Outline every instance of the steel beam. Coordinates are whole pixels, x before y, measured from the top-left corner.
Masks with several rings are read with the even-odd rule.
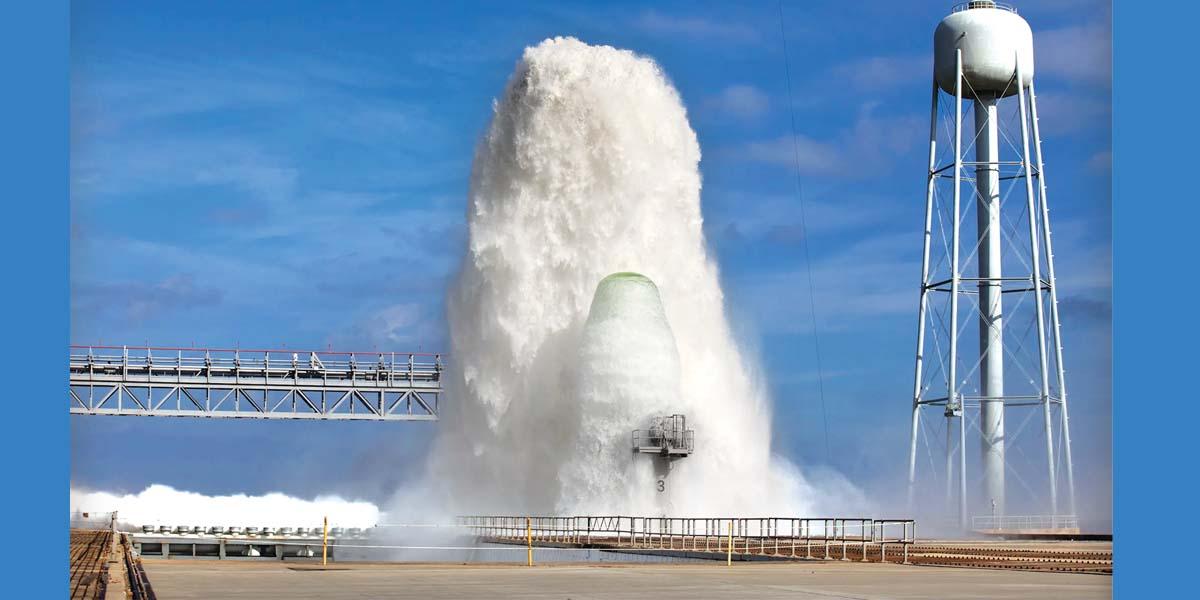
[[[381,353],[368,354],[369,360],[360,362],[361,353],[219,350],[72,346],[69,364],[69,401],[71,414],[235,418],[405,421],[437,421],[442,369],[441,355]],[[339,399],[331,405],[324,400],[327,393],[335,393]],[[319,404],[309,397],[321,397]]]

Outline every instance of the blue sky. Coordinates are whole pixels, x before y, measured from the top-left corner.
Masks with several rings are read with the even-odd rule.
[[[825,383],[830,453],[825,453],[795,180],[777,3],[687,2],[653,3],[464,3],[280,2],[75,4],[72,9],[71,320],[73,343],[413,350],[444,350],[443,294],[463,248],[465,198],[473,148],[522,48],[557,34],[630,49],[656,59],[680,91],[701,144],[706,232],[721,269],[731,316],[744,343],[760,357],[775,400],[775,448],[803,465],[833,467],[870,489],[882,489],[902,473],[911,393],[933,27],[950,10],[949,2],[784,2]],[[1018,5],[1036,33],[1038,92],[1055,233],[1078,480],[1092,482],[1082,506],[1106,514],[1110,501],[1111,361],[1111,18],[1107,2],[1056,0]],[[281,491],[299,495],[336,492],[378,501],[415,471],[436,424],[226,422],[72,417],[72,480],[77,485],[130,492],[156,482],[205,493]]]

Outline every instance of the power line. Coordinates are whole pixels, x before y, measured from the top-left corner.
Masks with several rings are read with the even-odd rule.
[[[788,97],[788,103],[800,214],[801,242],[804,255],[810,301],[810,311],[818,379],[818,387],[822,414],[826,463],[831,462],[824,384],[821,350],[815,304],[815,293],[812,274],[812,269],[807,230],[797,126],[794,107],[791,77],[782,0],[778,0],[778,5],[780,28],[784,58]]]

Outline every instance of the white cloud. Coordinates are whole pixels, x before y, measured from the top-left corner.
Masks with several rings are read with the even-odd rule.
[[[461,199],[439,206],[428,190],[446,182],[463,181],[469,171],[469,152],[455,159],[426,159],[441,154],[442,128],[434,113],[396,101],[393,93],[400,82],[376,60],[321,61],[302,57],[260,61],[174,60],[136,54],[100,63],[85,62],[72,73],[72,210],[85,226],[88,214],[115,204],[154,211],[178,206],[189,218],[179,240],[170,224],[136,228],[137,232],[116,236],[74,223],[72,244],[73,324],[81,331],[112,329],[118,319],[169,315],[218,301],[231,310],[279,304],[270,312],[299,314],[344,307],[350,298],[360,310],[394,301],[398,293],[418,294],[418,302],[441,295],[442,276],[452,268],[463,229]],[[112,303],[126,287],[138,300]],[[421,279],[394,275],[415,270],[429,275]],[[141,284],[120,264],[135,265]],[[334,322],[312,326],[323,331]]]
[[[1054,198],[1050,197],[1053,244],[1054,245],[1058,291],[1060,298],[1078,296],[1097,297],[1111,294],[1113,280],[1111,239],[1108,230],[1097,227],[1094,222],[1081,219],[1057,219],[1054,215]]]
[[[422,309],[419,305],[410,303],[402,303],[386,307],[372,314],[368,321],[367,326],[372,334],[392,343],[406,344],[419,342],[422,337],[419,332],[425,329]]]
[[[766,113],[770,107],[770,98],[755,86],[739,84],[727,87],[718,94],[708,99],[704,104],[705,108],[742,119],[754,119]]]
[[[329,335],[327,340],[333,347],[351,347],[366,350],[391,350],[409,352],[436,352],[444,349],[444,333],[441,329],[443,322],[440,313],[440,307],[435,305],[436,299],[422,304],[411,293],[409,300],[364,311],[352,322]]]
[[[875,102],[863,105],[853,126],[838,133],[828,139],[820,140],[801,133],[793,140],[791,135],[773,139],[749,142],[726,152],[743,160],[794,167],[798,164],[800,172],[805,175],[866,177],[887,173],[894,161],[921,141],[921,129],[927,126],[921,118],[913,116],[879,117],[875,115]]]
[[[1028,13],[1045,12],[1052,13],[1066,11],[1078,12],[1085,10],[1107,10],[1112,4],[1103,0],[1039,0],[1038,2],[1020,6],[1022,14]]]
[[[1078,91],[1067,93],[1055,91],[1036,94],[1040,131],[1042,138],[1067,135],[1086,130],[1103,128],[1105,131],[1111,127],[1111,101],[1108,97],[1099,98],[1092,94],[1088,94]]]
[[[745,160],[791,167],[798,165],[800,171],[807,175],[828,175],[840,173],[846,166],[844,158],[838,148],[830,143],[818,141],[800,133],[794,138],[789,135],[768,140],[748,142],[737,150],[737,154]]]
[[[1048,77],[1073,82],[1090,84],[1105,87],[1111,86],[1112,76],[1112,29],[1110,23],[1093,23],[1037,32],[1034,37],[1036,62],[1034,67],[1043,82]]]
[[[730,235],[769,239],[774,242],[786,244],[800,241],[802,237],[800,203],[796,195],[767,195],[737,191],[727,192],[708,190],[706,197],[706,228],[716,235]],[[809,235],[843,234],[847,232],[874,229],[897,218],[903,207],[892,198],[881,198],[846,192],[840,188],[835,191],[819,186],[806,186],[804,202],[804,228]]]
[[[919,279],[920,235],[900,233],[873,236],[845,247],[839,252],[814,260],[812,271],[816,307],[822,330],[845,329],[860,319],[915,313],[916,302],[915,283]],[[771,331],[783,333],[808,332],[811,325],[806,270],[798,269],[752,275],[733,284],[742,290],[741,296],[762,322],[771,323]]]
[[[124,197],[134,192],[159,191],[193,185],[231,185],[268,203],[283,203],[294,194],[301,174],[294,159],[296,135],[303,146],[319,148],[335,142],[373,148],[372,157],[399,156],[397,163],[425,154],[431,141],[444,139],[436,115],[377,92],[394,88],[398,82],[371,61],[347,58],[339,63],[302,58],[273,62],[166,60],[151,56],[139,55],[72,69],[72,201],[93,201],[101,197]],[[238,127],[194,127],[196,119],[238,119]],[[388,168],[388,176],[409,172],[401,168]],[[416,178],[429,178],[428,170]]]
[[[932,76],[932,58],[927,54],[919,55],[879,56],[856,59],[834,66],[830,71],[829,84],[851,87],[856,90],[883,90],[888,87],[915,81],[929,81]]]
[[[76,282],[72,287],[72,301],[80,312],[89,314],[93,318],[104,313],[117,313],[132,321],[154,318],[165,312],[171,312],[178,315],[192,309],[212,306],[222,303],[223,293],[219,288],[198,284],[191,274],[180,274],[167,277],[157,282],[137,281],[112,281]]]
[[[663,35],[679,35],[685,37],[715,39],[734,42],[754,42],[760,40],[760,35],[754,28],[742,23],[725,22],[699,17],[680,17],[664,15],[654,10],[649,10],[642,13],[634,22],[635,27],[649,33]]]
[[[163,192],[196,186],[230,186],[249,195],[252,201],[269,205],[284,205],[293,197],[299,172],[285,160],[263,150],[258,143],[239,139],[192,136],[140,138],[102,136],[73,144],[71,161],[72,179],[72,202],[92,202],[107,200],[119,200],[134,194],[149,192],[163,193],[164,202],[169,196]]]
[[[839,244],[836,251],[823,255],[814,253],[812,271],[816,308],[822,331],[851,329],[860,321],[881,318],[916,317],[920,271],[920,225],[914,220],[915,227],[909,232],[877,233],[850,244]],[[731,282],[749,313],[762,323],[770,323],[771,331],[785,333],[808,332],[811,325],[806,271],[802,265],[797,268],[763,273],[750,272],[734,278]],[[1096,237],[1086,221],[1065,220],[1055,223],[1054,237],[1059,290],[1064,297],[1102,297],[1111,292],[1111,248],[1107,241]]]
[[[1101,170],[1110,170],[1112,167],[1112,150],[1104,150],[1094,154],[1088,159],[1087,164],[1090,168]]]

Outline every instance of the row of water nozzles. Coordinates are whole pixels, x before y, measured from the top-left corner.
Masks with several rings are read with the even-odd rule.
[[[142,533],[149,534],[200,535],[204,534],[213,535],[227,535],[299,537],[321,536],[323,532],[323,527],[272,527],[208,526],[210,527],[180,525],[176,526],[162,525],[142,525]],[[330,527],[328,533],[332,537],[359,537],[367,534],[364,529],[356,527],[349,528],[339,527]]]

